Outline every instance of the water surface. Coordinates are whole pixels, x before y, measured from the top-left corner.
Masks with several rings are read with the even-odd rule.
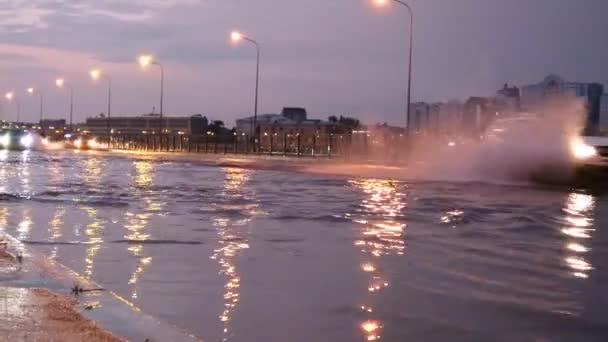
[[[397,341],[491,340],[554,341],[600,341],[608,339],[607,251],[608,199],[573,189],[529,186],[502,186],[478,183],[416,182],[350,177],[336,177],[281,171],[213,167],[195,162],[173,162],[150,157],[118,156],[68,151],[45,154],[0,151],[0,228],[33,248],[133,302],[145,312],[183,328],[208,341],[341,341],[374,340]]]

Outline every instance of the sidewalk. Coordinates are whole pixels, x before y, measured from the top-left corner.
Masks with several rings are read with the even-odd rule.
[[[113,336],[90,320],[82,316],[78,311],[76,300],[41,289],[14,288],[0,286],[0,341],[10,341],[14,342],[29,341],[74,342],[78,341],[107,342],[117,342],[124,341]],[[15,275],[20,271],[19,263],[14,256],[6,252],[0,247],[0,279],[5,279]]]

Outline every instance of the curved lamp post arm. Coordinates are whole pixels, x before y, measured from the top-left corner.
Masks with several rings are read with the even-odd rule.
[[[242,36],[243,39],[255,45],[256,49],[256,75],[255,94],[254,113],[254,117],[252,129],[252,137],[254,137],[254,149],[257,149],[257,143],[258,139],[257,132],[257,120],[258,108],[259,86],[260,60],[261,48],[259,43],[255,40],[247,36]]]

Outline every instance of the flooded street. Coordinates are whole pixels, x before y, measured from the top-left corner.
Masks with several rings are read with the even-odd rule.
[[[148,314],[187,330],[207,341],[318,341],[409,340],[602,341],[608,339],[608,232],[608,198],[562,188],[544,188],[533,186],[503,186],[477,183],[411,182],[315,175],[283,171],[215,167],[193,162],[162,161],[153,157],[109,155],[68,151],[48,153],[1,151],[0,156],[0,228],[23,243],[127,299]]]

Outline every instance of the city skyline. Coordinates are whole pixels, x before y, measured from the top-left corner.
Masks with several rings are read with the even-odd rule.
[[[278,112],[284,105],[305,106],[313,117],[339,113],[357,116],[365,122],[383,121],[402,125],[404,116],[407,68],[407,17],[403,9],[392,6],[378,10],[368,1],[310,1],[305,4],[281,3],[265,0],[256,2],[175,0],[171,1],[103,1],[77,2],[12,0],[0,4],[0,38],[5,43],[0,45],[0,90],[16,92],[21,99],[22,120],[38,120],[38,103],[35,97],[25,97],[27,87],[39,88],[45,93],[46,115],[50,118],[67,117],[69,103],[68,94],[55,87],[54,80],[60,76],[75,87],[74,122],[106,111],[105,88],[91,81],[89,70],[98,67],[113,75],[115,91],[113,115],[138,115],[159,108],[157,74],[138,69],[137,56],[142,53],[150,53],[162,60],[167,70],[165,114],[171,115],[200,113],[231,125],[238,118],[252,114],[256,51],[231,44],[229,34],[235,28],[254,35],[263,47],[260,98],[260,113]],[[569,80],[608,83],[608,72],[601,62],[608,58],[608,47],[604,43],[608,25],[602,18],[608,5],[600,0],[591,0],[581,4],[540,1],[529,4],[522,0],[508,2],[469,0],[456,3],[411,1],[416,17],[412,101],[439,101],[493,93],[504,82],[519,84],[532,83],[553,72]],[[14,117],[14,107],[3,101],[3,116]]]

